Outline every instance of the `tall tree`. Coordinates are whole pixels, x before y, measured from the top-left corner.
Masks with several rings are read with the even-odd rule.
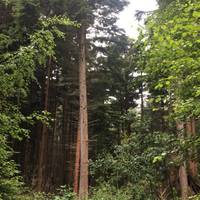
[[[81,148],[80,149],[81,153],[80,162],[80,178],[79,195],[80,199],[86,199],[88,194],[88,127],[87,98],[87,93],[86,72],[86,28],[84,24],[82,24],[80,32],[80,54],[79,63],[79,83],[80,103],[80,144]]]

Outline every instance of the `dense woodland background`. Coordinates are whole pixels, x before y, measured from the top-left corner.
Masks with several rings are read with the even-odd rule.
[[[145,24],[136,40],[128,38],[123,30],[116,26],[119,12],[129,3],[125,0],[0,0],[0,183],[0,200],[33,199],[43,199],[62,200],[73,199],[84,188],[86,198],[89,189],[89,199],[94,200],[126,199],[141,200],[151,200],[200,199],[199,159],[200,145],[199,129],[200,103],[200,0],[158,0],[158,10],[146,12],[139,11],[135,14],[138,20],[145,19]],[[87,108],[84,113],[88,115],[89,187],[85,177],[79,174],[81,164],[80,159],[80,132],[81,121],[80,106],[82,102],[80,92],[84,92],[84,87],[80,87],[80,81],[85,72],[80,70],[84,63],[87,68]],[[81,184],[82,178],[84,183],[83,188]],[[80,199],[84,197],[79,195]]]

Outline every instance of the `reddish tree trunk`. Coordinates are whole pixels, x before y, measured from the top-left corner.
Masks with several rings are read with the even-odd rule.
[[[192,149],[191,153],[190,151],[189,154],[190,157],[189,162],[189,173],[192,177],[196,177],[198,173],[198,169],[197,162],[191,158],[193,156],[191,155],[195,153],[195,149]],[[189,120],[186,123],[186,130],[187,134],[189,137],[194,136],[196,136],[195,123],[195,119],[193,118]]]
[[[48,140],[47,132],[47,128],[45,124],[43,124],[42,129],[41,135],[40,148],[39,154],[38,169],[37,183],[36,188],[37,191],[42,191],[43,189],[43,180],[45,176],[44,177],[45,169],[46,159]],[[45,85],[45,89],[44,106],[44,110],[47,111],[48,111],[48,104],[49,94],[50,76],[50,71],[51,61],[49,58],[49,61],[47,69],[47,74],[45,78],[46,78]]]
[[[84,25],[81,26],[80,35],[80,48],[79,69],[79,77],[80,107],[80,145],[81,150],[80,171],[80,177],[79,194],[79,198],[82,199],[86,199],[88,194],[88,123],[87,102],[87,96],[86,75],[86,57],[85,53],[86,47],[85,49],[86,37],[86,29]]]
[[[78,193],[78,192],[79,186],[78,188],[79,183],[79,179],[80,165],[80,128],[78,124],[77,136],[76,151],[75,165],[74,176],[74,191],[77,195]]]
[[[198,175],[198,165],[196,161],[194,160],[192,161],[191,162],[190,171],[192,176],[195,177]],[[193,117],[191,121],[192,131],[192,135],[195,136],[196,136],[196,122],[194,118]],[[196,153],[196,149],[195,149],[193,153]]]

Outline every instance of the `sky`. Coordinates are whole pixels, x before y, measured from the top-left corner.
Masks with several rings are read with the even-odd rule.
[[[139,24],[135,17],[135,14],[136,10],[149,11],[155,10],[157,7],[156,0],[129,0],[130,4],[120,13],[119,19],[117,23],[119,27],[125,29],[126,32],[128,36],[132,38],[136,38],[138,34],[137,28],[139,27]],[[141,23],[140,21],[140,25],[142,25]]]

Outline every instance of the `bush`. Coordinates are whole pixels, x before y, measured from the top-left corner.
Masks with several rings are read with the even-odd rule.
[[[58,189],[58,194],[54,196],[52,200],[75,200],[76,195],[70,190],[68,190],[67,191],[66,186],[61,186],[59,190]]]
[[[66,187],[67,186],[61,186],[58,190],[57,194],[47,194],[43,192],[36,192],[28,190],[26,190],[21,194],[14,198],[16,199],[14,200],[75,200],[75,195],[71,190],[67,190]]]
[[[97,188],[92,189],[92,194],[89,200],[121,200],[131,200],[130,188],[129,187],[125,188],[118,189],[115,187],[105,183],[106,184],[102,184]]]
[[[52,196],[44,193],[38,192],[26,192],[23,194],[19,195],[14,199],[17,200],[51,200]]]
[[[106,183],[102,184],[99,187],[91,189],[91,196],[87,199],[90,200],[131,200],[131,196],[130,191],[131,191],[129,187],[127,188],[117,189],[117,188]],[[61,186],[60,190],[59,188],[57,194],[53,195],[42,193],[37,193],[31,192],[20,195],[15,199],[17,200],[22,200],[20,199],[27,200],[77,200],[76,195],[70,189],[66,189],[66,186]]]
[[[200,200],[200,195],[196,195],[188,198],[191,200]]]
[[[6,140],[6,139],[2,134],[0,137],[0,200],[15,200],[15,195],[19,192],[22,185],[21,177],[19,176],[19,172],[17,169],[17,167],[14,161],[10,159],[13,154],[13,153],[12,149],[8,147]]]

